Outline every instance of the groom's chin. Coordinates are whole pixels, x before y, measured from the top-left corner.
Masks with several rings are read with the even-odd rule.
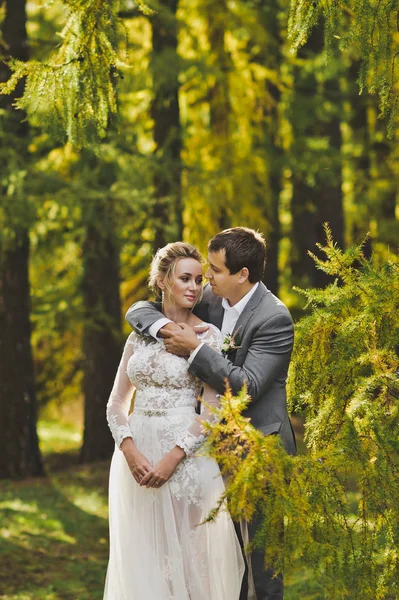
[[[217,287],[215,290],[215,288],[211,286],[212,291],[216,296],[220,296],[222,295],[218,292]]]

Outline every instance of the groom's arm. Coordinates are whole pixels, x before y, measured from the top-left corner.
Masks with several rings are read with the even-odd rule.
[[[157,332],[150,332],[149,330],[153,324],[157,324],[157,331],[168,323],[171,323],[170,319],[166,318],[161,311],[161,306],[158,302],[143,301],[139,301],[130,306],[125,317],[132,329],[141,334],[146,335],[150,335]]]
[[[161,305],[159,302],[139,301],[129,307],[125,317],[130,326],[138,333],[145,335],[151,335],[155,337],[158,331],[168,323],[170,324],[168,328],[178,329],[180,328],[164,316],[161,310]],[[209,299],[212,295],[211,289],[208,284],[204,287],[203,300],[194,307],[193,312],[204,321],[208,321],[208,307]],[[156,325],[155,330],[152,325]],[[152,328],[151,333],[148,329]]]
[[[288,368],[292,350],[294,336],[292,319],[289,314],[281,313],[270,318],[257,330],[252,339],[245,360],[242,367],[236,366],[230,361],[205,344],[198,350],[191,363],[189,371],[220,393],[225,393],[225,382],[227,378],[233,393],[239,393],[245,382],[252,401],[256,401],[267,389],[279,375],[284,375]]]

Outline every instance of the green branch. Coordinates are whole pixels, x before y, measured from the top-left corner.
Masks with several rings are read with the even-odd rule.
[[[221,400],[219,421],[210,426],[208,451],[218,462],[227,482],[226,493],[209,517],[213,519],[226,502],[234,519],[251,518],[258,511],[263,520],[255,543],[265,550],[265,563],[284,571],[286,579],[305,568],[310,569],[324,591],[324,597],[369,600],[394,598],[399,585],[399,559],[397,551],[399,536],[399,395],[398,391],[399,287],[399,258],[391,254],[385,264],[366,261],[362,255],[362,245],[340,251],[327,228],[327,244],[321,247],[327,258],[318,265],[323,271],[337,275],[341,285],[333,284],[322,290],[305,290],[312,312],[296,324],[296,339],[289,379],[290,403],[300,409],[305,419],[307,453],[294,457],[288,456],[276,436],[262,436],[242,414],[249,400],[245,390],[233,397],[229,389]],[[284,536],[280,535],[280,522],[284,522]]]
[[[12,93],[21,79],[25,78],[25,90],[23,96],[16,101],[17,108],[26,111],[28,115],[36,114],[40,119],[41,125],[59,138],[66,139],[79,147],[97,142],[104,137],[117,112],[117,94],[116,87],[119,64],[116,45],[118,20],[119,1],[95,0],[62,0],[67,10],[66,23],[60,35],[62,41],[47,62],[30,61],[25,63],[11,59],[10,66],[12,74],[9,80],[0,86],[0,92],[4,94]]]
[[[392,137],[395,127],[395,117],[398,103],[397,92],[398,77],[396,73],[395,64],[399,51],[399,5],[398,0],[387,2],[380,0],[349,0],[344,3],[330,2],[323,0],[291,0],[288,23],[288,37],[291,42],[292,51],[296,53],[307,41],[313,29],[323,20],[325,47],[327,51],[334,46],[339,46],[342,52],[351,53],[351,57],[360,58],[359,89],[361,94],[365,89],[371,94],[377,93],[380,100],[381,117],[388,118],[388,132]]]

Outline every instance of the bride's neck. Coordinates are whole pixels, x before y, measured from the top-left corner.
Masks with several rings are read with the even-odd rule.
[[[185,308],[178,307],[169,302],[165,302],[163,306],[163,314],[168,318],[173,321],[177,323],[187,323],[190,319],[192,314],[190,310]]]

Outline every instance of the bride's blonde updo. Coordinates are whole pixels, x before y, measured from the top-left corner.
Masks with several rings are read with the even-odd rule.
[[[189,258],[195,259],[201,264],[203,264],[203,259],[201,254],[197,248],[189,243],[181,242],[174,242],[168,244],[162,248],[158,249],[151,263],[149,281],[149,287],[153,292],[157,300],[162,301],[162,293],[157,283],[157,278],[162,278],[167,291],[171,292],[171,281],[175,271],[176,264],[180,259]]]

